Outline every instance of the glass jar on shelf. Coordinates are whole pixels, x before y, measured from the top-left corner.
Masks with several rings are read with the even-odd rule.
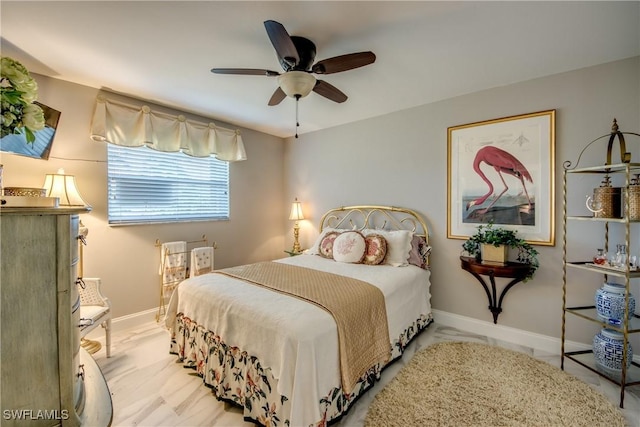
[[[616,247],[616,253],[613,260],[613,266],[617,268],[626,268],[627,258],[627,250],[626,245],[622,244],[617,244]]]
[[[596,254],[593,259],[594,264],[598,265],[602,265],[606,264],[607,260],[607,255],[604,249],[598,248]]]

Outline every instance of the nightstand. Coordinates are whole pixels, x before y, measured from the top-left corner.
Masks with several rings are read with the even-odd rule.
[[[288,254],[290,255],[288,256],[295,256],[299,255],[303,253],[303,251],[298,252],[291,250],[285,250],[284,252]]]

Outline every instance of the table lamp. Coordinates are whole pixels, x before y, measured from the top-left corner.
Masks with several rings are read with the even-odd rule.
[[[72,206],[89,206],[82,198],[76,186],[75,176],[65,174],[63,169],[59,169],[56,174],[47,174],[45,178],[45,182],[43,186],[45,188],[47,197],[55,197],[59,198],[59,206],[71,207]]]
[[[297,253],[301,252],[300,244],[298,240],[299,236],[299,229],[300,229],[298,221],[304,219],[302,211],[301,204],[296,197],[292,205],[291,211],[290,213],[289,220],[295,220],[294,227],[294,242],[292,252]]]

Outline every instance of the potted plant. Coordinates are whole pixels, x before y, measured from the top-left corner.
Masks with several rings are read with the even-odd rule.
[[[489,259],[489,261],[502,262],[506,261],[506,253],[508,249],[517,249],[516,261],[522,263],[531,265],[531,273],[526,279],[531,279],[539,266],[539,262],[537,258],[538,252],[534,247],[523,239],[518,237],[516,231],[494,226],[491,221],[487,224],[478,226],[477,232],[466,241],[462,246],[465,252],[470,256],[482,261],[487,261],[486,251],[502,247],[502,249],[497,250],[503,254],[502,260],[496,259]]]

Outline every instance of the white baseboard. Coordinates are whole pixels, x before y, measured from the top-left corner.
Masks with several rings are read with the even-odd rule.
[[[158,308],[154,308],[111,319],[112,320],[112,333],[134,328],[141,326],[147,323],[156,321],[156,316],[158,312]],[[97,340],[104,336],[104,328],[98,327],[87,334],[86,339]]]
[[[438,324],[451,327],[505,341],[547,352],[553,354],[561,354],[561,339],[501,325],[491,323],[473,318],[433,309],[432,312],[435,322]],[[587,350],[591,349],[593,345],[572,341],[565,341],[565,352]],[[636,351],[633,357],[634,362],[640,363],[640,355]]]
[[[561,350],[561,339],[506,326],[492,323],[460,315],[437,310],[433,310],[433,314],[435,322],[442,325],[453,327],[466,331],[483,335],[493,338],[502,340],[548,352],[554,354],[560,354]],[[590,345],[573,341],[565,341],[565,351],[574,351],[590,349]]]
[[[158,308],[153,308],[147,310],[115,318],[112,321],[112,327],[118,331],[137,327],[149,322],[156,321],[156,316],[158,312]]]

